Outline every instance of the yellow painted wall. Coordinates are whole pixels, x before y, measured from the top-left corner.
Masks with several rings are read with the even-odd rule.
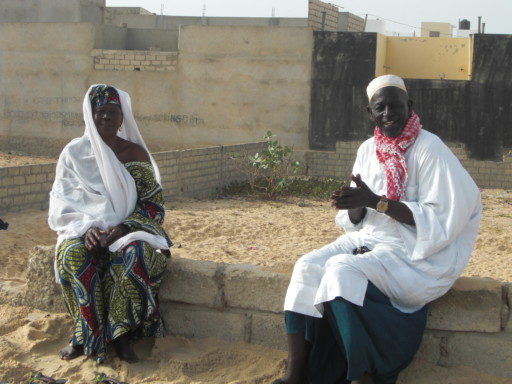
[[[452,27],[450,23],[440,22],[422,22],[421,25],[421,37],[430,37],[429,32],[430,31],[439,31],[440,33],[440,37],[451,37],[452,35]]]
[[[387,41],[387,37],[381,34],[377,34],[377,39],[376,62],[376,68],[375,73],[376,77],[381,76],[387,74],[386,69],[386,59]]]
[[[427,79],[469,80],[471,76],[471,67],[472,51],[470,38],[424,37],[388,37],[377,38],[376,67],[376,75],[393,74],[406,78]],[[385,61],[381,56],[385,45]]]

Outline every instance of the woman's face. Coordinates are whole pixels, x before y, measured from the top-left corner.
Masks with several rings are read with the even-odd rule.
[[[123,116],[122,111],[119,105],[115,104],[105,104],[105,105],[98,107],[93,108],[92,114],[93,116],[93,120],[96,126],[98,132],[102,138],[108,138],[116,135],[123,121]]]

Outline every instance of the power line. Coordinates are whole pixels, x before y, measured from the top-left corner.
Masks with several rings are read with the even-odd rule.
[[[384,20],[390,22],[401,25],[409,27],[415,29],[421,30],[430,31],[430,29],[426,28],[419,27],[411,25],[406,23],[400,22],[382,17],[378,15],[367,13],[369,14],[366,15],[375,17],[378,19]],[[445,35],[451,37],[452,35],[453,34],[440,33],[440,35]],[[358,14],[358,16],[364,16],[367,14]]]

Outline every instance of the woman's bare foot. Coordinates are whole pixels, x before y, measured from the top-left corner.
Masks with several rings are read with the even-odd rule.
[[[71,360],[83,355],[83,346],[79,345],[76,346],[70,345],[59,351],[59,355],[62,360]]]
[[[130,341],[130,337],[127,332],[116,339],[112,342],[114,346],[116,353],[120,359],[129,363],[134,363],[139,361],[139,360],[134,351]]]

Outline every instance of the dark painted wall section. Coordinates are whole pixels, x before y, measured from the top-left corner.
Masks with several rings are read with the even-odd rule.
[[[360,33],[314,32],[310,126],[309,136],[311,149],[325,149],[334,150],[336,141],[351,140],[358,140],[371,131],[365,114],[366,98],[365,87],[374,76],[375,70],[376,34]]]
[[[425,129],[435,133],[445,140],[465,143],[471,157],[481,159],[499,159],[504,147],[512,147],[512,35],[475,35],[474,45],[473,76],[471,81],[405,79],[411,99]],[[367,103],[365,89],[375,72],[375,57],[376,35],[368,33],[324,32],[315,32],[313,59],[310,129],[310,149],[334,150],[336,140],[364,140],[372,134],[372,127],[365,110]]]

